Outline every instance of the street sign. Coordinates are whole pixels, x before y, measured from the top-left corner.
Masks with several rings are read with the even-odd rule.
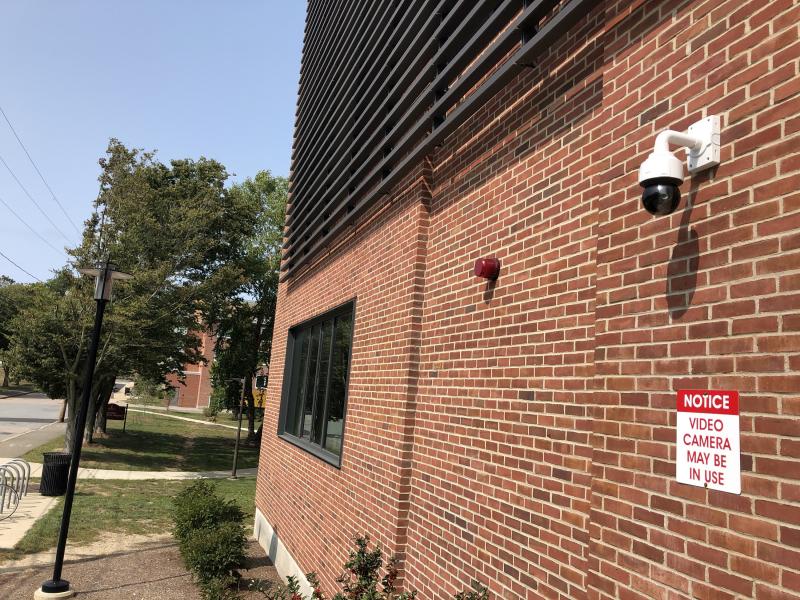
[[[738,391],[700,390],[679,390],[677,398],[677,440],[676,477],[678,482],[737,494],[741,493],[739,399]]]

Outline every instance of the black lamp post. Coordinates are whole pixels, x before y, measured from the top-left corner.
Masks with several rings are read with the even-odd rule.
[[[114,280],[131,279],[131,275],[116,271],[115,265],[107,262],[98,268],[78,269],[82,274],[95,276],[96,286],[94,297],[97,304],[93,331],[90,342],[80,404],[78,408],[74,425],[72,445],[72,454],[62,517],[52,578],[44,582],[34,595],[35,600],[42,600],[54,598],[66,598],[74,595],[74,591],[70,589],[69,582],[61,578],[65,549],[69,527],[74,494],[80,459],[84,432],[103,318],[106,305],[110,299]]]
[[[237,479],[238,459],[240,442],[242,423],[242,419],[244,407],[245,377],[240,379],[242,387],[241,391],[238,420],[238,426],[235,446],[234,451],[233,464],[232,468],[231,479]]]

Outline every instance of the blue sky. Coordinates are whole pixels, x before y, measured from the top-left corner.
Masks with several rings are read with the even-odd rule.
[[[157,149],[160,159],[206,156],[221,161],[240,180],[266,168],[279,175],[288,174],[305,13],[303,0],[139,0],[132,2],[101,0],[19,0],[4,3],[0,29],[0,104],[69,216],[80,228],[97,193],[98,161],[112,136],[131,146]],[[48,223],[0,162],[0,197],[58,250],[80,238],[52,198],[0,115],[0,155],[59,229]],[[0,251],[42,280],[67,259],[35,236],[0,203]],[[20,281],[33,280],[0,257],[0,272]]]

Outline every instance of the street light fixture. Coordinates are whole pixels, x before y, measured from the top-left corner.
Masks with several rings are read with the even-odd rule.
[[[94,276],[96,281],[94,299],[97,304],[93,331],[89,347],[82,393],[75,420],[72,444],[72,455],[54,566],[53,577],[42,584],[41,588],[34,593],[35,600],[72,597],[75,592],[71,589],[68,581],[61,578],[65,550],[77,477],[90,396],[105,307],[110,299],[114,280],[129,280],[132,275],[117,271],[115,266],[106,260],[104,265],[94,268],[78,269],[81,274]]]

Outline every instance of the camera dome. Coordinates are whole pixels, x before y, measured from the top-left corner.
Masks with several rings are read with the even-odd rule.
[[[645,209],[650,213],[654,215],[661,216],[670,214],[676,210],[680,201],[680,193],[679,186],[681,181],[676,179],[663,177],[642,182],[643,191],[642,196],[642,202]]]

